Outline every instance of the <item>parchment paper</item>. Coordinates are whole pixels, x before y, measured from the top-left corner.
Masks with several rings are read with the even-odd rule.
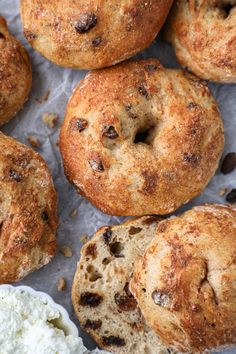
[[[71,283],[79,256],[81,244],[81,236],[86,234],[90,236],[101,226],[107,224],[116,224],[125,219],[106,215],[99,211],[85,199],[78,195],[74,188],[68,183],[64,175],[60,154],[57,144],[59,128],[63,120],[66,104],[79,80],[85,76],[86,72],[60,68],[45,59],[30,47],[23,35],[19,12],[19,0],[0,0],[0,14],[6,18],[11,32],[24,44],[30,54],[33,70],[33,87],[28,101],[23,108],[13,120],[3,127],[2,131],[29,145],[27,138],[29,134],[35,136],[40,140],[41,146],[37,151],[42,155],[48,164],[53,176],[54,182],[59,195],[59,213],[60,223],[58,231],[58,245],[70,245],[73,250],[73,257],[67,259],[59,252],[52,262],[47,266],[24,279],[20,284],[28,285],[37,290],[43,291],[51,295],[55,301],[67,309],[72,320],[79,326],[72,307],[70,295]],[[224,121],[226,142],[225,147],[225,153],[236,150],[236,85],[222,85],[210,83],[212,92],[216,98]],[[223,188],[236,188],[236,171],[228,175],[223,175],[218,171],[203,193],[178,211],[178,213],[195,205],[205,202],[217,202],[221,203],[225,201],[225,196],[220,196],[219,191]],[[138,58],[159,58],[163,65],[170,67],[177,66],[171,46],[163,43],[159,37],[151,47],[139,54]],[[42,115],[45,112],[59,115],[59,121],[55,129],[49,129],[42,121]],[[67,286],[64,292],[57,292],[57,282],[60,277],[65,277]],[[96,346],[86,334],[80,332],[87,347],[92,350]],[[39,103],[45,96],[48,90],[50,94],[46,101]],[[77,215],[71,218],[70,214],[77,209]],[[236,353],[236,349],[230,352]]]

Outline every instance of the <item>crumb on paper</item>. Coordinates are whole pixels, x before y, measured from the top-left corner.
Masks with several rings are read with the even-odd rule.
[[[72,257],[73,254],[72,249],[70,246],[66,245],[62,245],[60,248],[60,252],[66,257],[68,258]]]
[[[57,290],[60,291],[64,291],[66,287],[66,283],[65,278],[61,277],[60,277],[57,284]]]
[[[58,120],[58,116],[57,114],[49,113],[43,113],[42,118],[43,123],[51,129],[55,128],[56,125]]]
[[[224,196],[228,191],[228,188],[222,188],[221,190],[220,188],[219,194],[220,196]]]
[[[86,244],[89,239],[88,235],[87,234],[83,234],[85,235],[80,236],[80,241],[83,243],[81,244]]]
[[[39,148],[41,145],[39,140],[36,136],[30,135],[27,137],[27,139],[31,146],[35,148]]]
[[[77,216],[78,212],[78,209],[75,209],[70,212],[70,217],[72,217],[72,218],[76,216]]]
[[[47,101],[49,97],[50,93],[50,90],[47,90],[44,95],[41,99],[37,98],[36,97],[36,102],[40,103],[40,104]]]

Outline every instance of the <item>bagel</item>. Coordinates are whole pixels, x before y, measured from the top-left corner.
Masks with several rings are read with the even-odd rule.
[[[154,236],[156,231],[157,223],[162,220],[157,217],[144,217],[133,220],[129,220],[120,225],[104,227],[98,230],[91,240],[84,245],[81,251],[81,255],[74,278],[72,290],[72,301],[77,315],[80,321],[81,327],[94,338],[99,346],[113,353],[120,354],[128,353],[129,354],[168,354],[172,353],[169,348],[165,347],[153,331],[147,326],[145,321],[141,314],[136,302],[129,291],[129,283],[133,269],[133,265],[136,257],[142,255],[145,249]]]
[[[6,22],[3,17],[0,16],[0,125],[4,124],[14,117],[16,113],[20,110],[27,99],[31,88],[32,80],[31,66],[28,54],[22,45],[13,37],[9,33]]]
[[[0,133],[0,284],[13,282],[21,279],[33,271],[48,263],[54,256],[56,249],[56,240],[55,236],[57,225],[57,217],[56,213],[57,205],[57,197],[48,168],[42,158],[36,152],[15,140]]]
[[[172,43],[179,63],[190,70],[198,76],[203,79],[211,80],[224,83],[236,83],[236,0],[202,0],[198,1],[190,0],[177,0],[174,5],[167,23],[165,36],[166,40]]]
[[[144,253],[135,263],[133,277],[130,283],[130,288],[138,303],[144,317],[149,325],[166,344],[178,352],[201,353],[214,349],[225,349],[236,344],[236,213],[236,209],[228,206],[220,205],[205,205],[196,207],[180,216],[163,221],[157,227],[156,234]]]
[[[78,191],[104,212],[113,215],[131,215],[165,214],[170,213],[201,192],[215,172],[222,152],[224,140],[222,122],[215,102],[206,84],[192,75],[181,70],[166,69],[156,60],[145,60],[137,62],[127,62],[114,67],[89,73],[76,88],[68,104],[65,118],[60,135],[60,145],[66,176],[76,187]]]
[[[34,49],[53,62],[58,65],[66,67],[85,69],[93,69],[109,66],[126,59],[137,53],[150,45],[162,26],[167,16],[173,0],[134,0],[118,1],[82,0],[78,1],[68,0],[21,0],[21,14],[25,36]]]

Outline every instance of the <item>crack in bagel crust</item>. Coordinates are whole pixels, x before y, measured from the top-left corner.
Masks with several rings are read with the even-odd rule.
[[[67,177],[85,197],[106,213],[114,215],[132,215],[169,214],[201,192],[216,170],[223,146],[224,140],[222,122],[215,102],[205,82],[182,70],[164,69],[157,60],[145,60],[137,62],[127,62],[112,68],[91,72],[79,84],[68,103],[66,115],[60,134],[60,147]],[[82,117],[86,122],[82,130],[74,128],[76,121]],[[146,88],[140,92],[139,87]]]
[[[46,165],[42,158],[31,149],[11,138],[0,133],[0,284],[13,282],[19,280],[35,270],[48,263],[54,255],[56,250],[56,241],[55,236],[57,225],[57,218],[56,214],[57,202],[57,197],[50,174]]]
[[[195,207],[180,216],[162,221],[157,228],[156,235],[148,246],[143,256],[136,261],[132,278],[130,284],[130,289],[137,301],[143,315],[152,329],[157,333],[164,342],[178,352],[186,352],[201,353],[222,347],[228,347],[236,344],[236,300],[235,296],[236,288],[236,209],[228,206],[212,204]]]
[[[181,65],[187,68],[200,77],[204,79],[227,83],[236,83],[236,0],[202,0],[198,1],[190,0],[177,0],[174,5],[169,16],[168,22],[167,20],[165,37],[167,41],[171,42],[175,50],[177,58]]]

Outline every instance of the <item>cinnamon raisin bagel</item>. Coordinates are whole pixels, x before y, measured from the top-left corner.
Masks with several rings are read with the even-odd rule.
[[[164,342],[178,352],[197,353],[204,353],[210,350],[236,345],[236,213],[236,209],[228,206],[220,205],[206,205],[196,207],[180,216],[163,221],[157,227],[156,234],[144,253],[136,262],[134,269],[134,275],[130,284],[130,288],[136,299],[144,317],[150,326]]]
[[[3,17],[0,16],[0,126],[11,119],[21,108],[27,99],[31,87],[32,79],[31,66],[28,54],[22,45],[13,37],[12,37],[7,28],[6,22]]]
[[[173,0],[132,0],[120,1],[82,0],[78,1],[70,0],[21,0],[21,13],[25,36],[32,46],[43,55],[53,62],[61,66],[84,69],[91,69],[109,66],[126,59],[149,46],[161,28],[167,16]]]
[[[0,284],[17,281],[46,264],[53,258],[56,250],[56,238],[55,238],[57,223],[56,208],[57,210],[57,197],[48,168],[42,158],[36,152],[12,138],[6,136],[0,133]]]
[[[201,78],[226,83],[236,83],[236,0],[202,0],[198,1],[192,0],[177,0],[172,9],[166,28],[166,39],[171,42],[175,50],[177,58],[181,65],[186,67]]]
[[[214,99],[205,83],[194,76],[181,70],[164,69],[157,60],[145,60],[137,62],[127,62],[111,68],[95,71],[87,75],[76,88],[68,104],[65,120],[61,129],[60,147],[64,163],[65,172],[68,178],[76,187],[78,191],[104,212],[114,215],[133,215],[166,214],[174,211],[181,205],[201,192],[215,172],[221,155],[224,141],[222,122]]]

